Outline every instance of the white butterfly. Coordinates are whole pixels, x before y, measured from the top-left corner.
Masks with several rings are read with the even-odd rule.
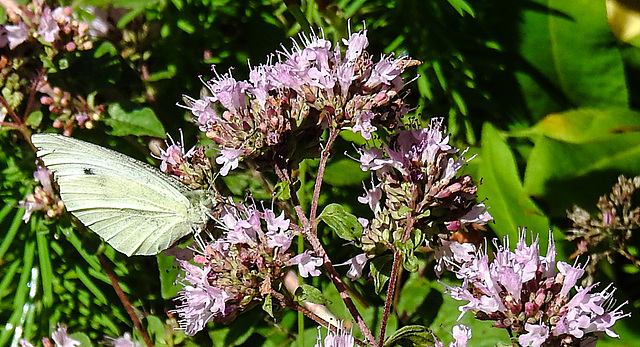
[[[168,248],[180,238],[193,232],[198,232],[205,222],[207,214],[212,204],[209,194],[204,190],[192,190],[185,185],[152,166],[122,154],[94,144],[56,134],[34,134],[31,141],[38,149],[37,154],[54,174],[60,188],[60,194],[67,210],[117,250],[127,255],[153,255]]]

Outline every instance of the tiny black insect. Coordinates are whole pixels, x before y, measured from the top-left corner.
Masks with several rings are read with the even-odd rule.
[[[84,174],[89,175],[95,175],[95,174],[91,168],[84,168],[83,170]]]

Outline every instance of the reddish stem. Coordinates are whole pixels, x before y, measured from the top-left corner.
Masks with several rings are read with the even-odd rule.
[[[39,84],[43,79],[45,71],[46,71],[44,67],[39,71],[39,72],[33,84],[30,89],[28,101],[25,110],[23,117],[23,122],[26,122],[27,117],[28,117],[32,110],[34,105],[33,105],[38,86]]]
[[[315,232],[315,223],[318,205],[320,190],[322,185],[323,177],[327,162],[330,154],[330,150],[332,146],[337,138],[340,131],[339,129],[331,129],[330,134],[324,149],[322,151],[315,184],[309,220],[312,227]]]
[[[388,320],[392,304],[394,301],[396,293],[396,289],[402,261],[402,256],[399,250],[393,249],[394,257],[387,295],[385,299],[385,303],[379,334],[378,346],[382,347],[383,345]],[[412,231],[415,220],[414,216],[410,215],[408,211],[407,221],[401,242],[406,243]],[[412,203],[409,207],[413,208]]]
[[[135,313],[134,309],[122,290],[114,273],[108,263],[106,258],[103,254],[99,254],[98,258],[103,269],[105,271],[109,278],[113,287],[134,324],[142,336],[145,342],[148,347],[154,347],[147,333],[143,328],[142,324],[139,318]]]
[[[385,303],[380,327],[378,341],[378,346],[382,347],[383,345],[389,316],[395,294],[396,285],[398,277],[400,264],[402,257],[399,251],[396,250],[394,253],[394,258],[393,262],[391,275],[390,280],[388,286],[388,290],[387,295],[385,299]]]
[[[347,308],[355,320],[365,339],[370,346],[375,346],[376,344],[373,334],[360,314],[348,293],[345,285],[337,272],[333,266],[331,261],[319,240],[315,232],[309,232],[306,236],[314,250],[315,254],[323,259],[323,264],[328,273],[331,280],[338,291]]]
[[[302,313],[309,318],[313,320],[317,323],[325,327],[332,332],[336,333],[338,329],[336,326],[330,324],[325,320],[310,310],[300,305],[296,302],[288,298],[282,294],[272,290],[271,295],[281,302],[281,305],[287,307],[292,308]],[[354,338],[356,344],[360,346],[366,346],[365,342],[362,341],[356,338]]]

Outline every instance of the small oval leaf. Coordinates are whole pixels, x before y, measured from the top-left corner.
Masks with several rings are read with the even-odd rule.
[[[329,304],[329,302],[324,296],[320,290],[312,286],[304,284],[297,288],[294,295],[297,301],[304,302],[308,302],[316,304],[325,305]]]
[[[389,280],[391,272],[393,260],[393,256],[390,254],[380,256],[373,259],[370,263],[370,272],[374,280],[374,286],[376,294],[380,294],[382,291],[387,281]]]
[[[318,217],[317,221],[323,221],[341,238],[348,241],[354,241],[359,240],[364,229],[355,216],[348,212],[339,204],[331,204],[326,206],[322,213]]]

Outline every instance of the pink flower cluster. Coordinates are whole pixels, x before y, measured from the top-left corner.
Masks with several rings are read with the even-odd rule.
[[[154,155],[155,158],[161,160],[160,169],[193,189],[207,189],[212,190],[211,182],[213,181],[213,175],[210,162],[205,153],[204,147],[193,147],[187,151],[184,146],[184,141],[181,130],[181,141],[177,142],[169,135],[170,145],[168,141],[165,141],[166,149],[158,148],[159,155]]]
[[[216,217],[217,230],[213,234],[215,240],[209,242],[196,238],[199,249],[193,259],[195,265],[185,259],[178,262],[185,274],[181,281],[183,288],[178,299],[182,302],[175,311],[180,317],[180,325],[187,335],[193,335],[204,328],[208,321],[229,322],[239,313],[258,302],[271,293],[274,287],[284,276],[284,271],[292,262],[292,253],[289,249],[294,235],[288,219],[282,214],[278,216],[271,210],[266,208],[261,213],[253,206],[246,206],[228,201],[220,208]]]
[[[375,216],[371,223],[367,223],[363,236],[364,250],[369,251],[373,244],[383,245],[388,241],[396,246],[396,242],[406,243],[412,230],[425,230],[414,235],[413,242],[415,248],[426,240],[433,249],[439,247],[441,240],[447,240],[452,233],[458,231],[471,232],[478,225],[483,225],[492,220],[483,203],[476,203],[476,187],[471,177],[467,175],[458,176],[458,172],[468,161],[464,156],[466,150],[461,152],[449,144],[449,139],[442,124],[443,118],[433,118],[428,127],[414,130],[399,130],[388,137],[387,144],[359,150],[360,156],[360,166],[363,171],[374,171],[377,183],[372,179],[372,187],[366,190],[366,194],[358,199],[361,203],[369,205]],[[414,222],[407,232],[408,211]]]
[[[370,139],[378,124],[394,129],[400,124],[399,118],[408,112],[408,108],[397,95],[404,85],[404,80],[400,75],[407,67],[420,63],[406,56],[398,57],[384,56],[375,64],[364,50],[369,45],[364,29],[343,40],[345,47],[344,53],[339,45],[332,48],[331,42],[314,34],[309,37],[300,36],[301,45],[295,41],[292,51],[283,50],[270,57],[268,63],[252,67],[249,80],[237,80],[229,73],[218,76],[206,83],[209,94],[197,99],[185,97],[186,107],[191,110],[202,131],[217,143],[221,152],[216,161],[222,165],[221,174],[225,175],[246,156],[260,156],[269,151],[274,152],[285,158],[291,158],[293,153],[289,153],[286,144],[290,137],[317,139],[323,128],[350,128],[355,132],[360,132],[365,139]]]
[[[42,1],[35,0],[27,6],[23,6],[20,13],[21,17],[17,22],[11,25],[4,25],[0,26],[0,47],[8,46],[12,50],[35,37],[44,44],[53,46],[55,50],[60,51],[64,50],[69,51],[73,51],[77,49],[84,50],[91,49],[93,46],[89,33],[90,25],[73,17],[73,10],[69,7],[58,7],[52,10],[49,6],[44,5]]]
[[[26,209],[25,213],[22,218],[25,223],[28,222],[33,212],[39,210],[44,211],[47,218],[52,218],[61,214],[64,209],[64,204],[57,194],[52,185],[51,176],[51,172],[44,167],[40,166],[34,173],[34,179],[41,184],[36,186],[32,194],[28,194],[24,201],[20,201],[19,204]]]
[[[529,246],[525,240],[525,231],[522,231],[515,250],[510,251],[508,238],[501,246],[494,242],[497,251],[492,262],[486,251],[476,251],[474,247],[452,247],[453,257],[449,260],[457,277],[463,280],[462,286],[446,286],[446,292],[454,299],[468,301],[466,305],[460,307],[461,316],[468,311],[473,312],[478,319],[495,321],[494,326],[507,329],[513,336],[517,337],[521,346],[557,346],[582,345],[595,342],[599,334],[604,333],[612,337],[619,337],[611,328],[617,320],[631,315],[622,312],[621,308],[626,302],[616,308],[613,298],[614,288],[610,285],[600,292],[591,292],[598,284],[584,288],[575,285],[585,272],[581,265],[573,265],[560,261],[556,262],[555,242],[550,238],[546,256],[540,256],[538,238]]]
[[[335,332],[329,329],[326,336],[323,341],[320,334],[320,327],[318,327],[318,336],[316,340],[314,347],[355,347],[355,339],[351,333],[344,328],[342,322],[338,322],[340,323],[335,328]]]

